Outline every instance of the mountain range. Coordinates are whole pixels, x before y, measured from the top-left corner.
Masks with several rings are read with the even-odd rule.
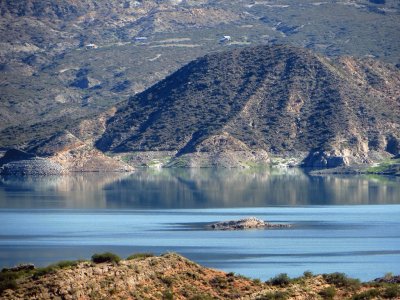
[[[320,2],[308,0],[292,1],[288,0],[272,1],[232,0],[172,1],[130,1],[58,0],[54,1],[24,0],[10,1],[0,1],[0,147],[7,149],[14,147],[25,147],[33,141],[43,139],[63,130],[68,129],[79,119],[87,119],[132,96],[145,90],[196,58],[212,53],[232,50],[255,45],[289,44],[298,47],[307,48],[332,58],[342,55],[349,55],[361,58],[372,57],[395,65],[399,63],[399,2],[395,0],[343,0]]]

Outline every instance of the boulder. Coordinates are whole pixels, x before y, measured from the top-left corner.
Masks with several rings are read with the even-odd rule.
[[[310,152],[308,156],[304,159],[302,163],[302,167],[313,168],[334,168],[349,165],[348,157],[332,154],[331,153],[324,151],[316,151],[314,152]]]
[[[374,281],[380,283],[384,283],[399,284],[400,282],[400,275],[388,275],[383,277],[374,279]]]

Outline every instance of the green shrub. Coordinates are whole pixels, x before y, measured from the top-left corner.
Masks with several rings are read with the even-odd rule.
[[[380,295],[380,294],[379,290],[375,289],[372,289],[365,291],[361,293],[355,295],[350,299],[355,300],[367,300],[374,299]]]
[[[161,276],[161,281],[169,287],[171,287],[173,284],[174,283],[174,279],[171,277],[167,276],[163,276],[162,278]]]
[[[269,292],[263,295],[256,298],[258,300],[284,300],[288,299],[289,295],[286,292],[282,291],[278,291],[274,292]]]
[[[340,273],[336,272],[336,273],[327,274],[323,274],[323,277],[327,283],[335,285],[337,287],[347,288],[350,289],[355,290],[360,288],[360,282],[358,279],[354,279],[347,277],[344,273]]]
[[[33,271],[33,278],[36,279],[42,276],[56,272],[59,269],[63,269],[76,266],[81,262],[84,260],[71,261],[67,260],[65,261],[61,261],[54,264],[52,264],[46,267],[40,268],[37,269]]]
[[[18,275],[13,272],[6,271],[0,273],[0,293],[5,290],[8,289],[16,289],[17,287],[16,279],[18,278]]]
[[[42,276],[56,272],[57,268],[58,269],[55,265],[51,265],[46,267],[36,269],[35,274],[34,272],[33,278],[36,279]]]
[[[186,276],[192,279],[197,280],[199,279],[199,275],[196,273],[195,273],[188,271],[187,273],[186,271]]]
[[[215,287],[222,289],[224,289],[228,287],[228,280],[224,277],[217,276],[210,280],[210,284]]]
[[[108,252],[104,252],[106,253],[96,254],[92,255],[91,260],[92,258],[92,262],[96,263],[113,262],[117,263],[121,260],[119,256],[113,253]]]
[[[319,294],[324,300],[332,300],[336,294],[336,290],[335,288],[330,286],[320,291]]]
[[[190,298],[190,300],[211,300],[215,299],[211,296],[206,294],[199,294],[201,295],[196,295]]]
[[[173,300],[174,298],[173,292],[170,290],[165,290],[163,293],[162,299],[165,300]]]
[[[290,277],[285,273],[282,273],[274,277],[269,281],[272,285],[276,286],[280,286],[283,287],[289,285],[291,281]]]
[[[384,291],[383,294],[384,297],[390,299],[399,298],[400,296],[400,286],[399,286],[395,284],[390,284],[392,285],[387,286]]]
[[[152,253],[137,253],[133,254],[127,257],[127,260],[142,259],[144,259],[150,257],[154,257],[154,254]]]
[[[83,262],[80,260],[74,261],[67,260],[58,262],[57,263],[53,265],[61,269],[64,269],[65,268],[77,266],[80,262]]]
[[[303,277],[306,278],[310,278],[314,276],[312,272],[310,271],[306,271],[303,273]]]

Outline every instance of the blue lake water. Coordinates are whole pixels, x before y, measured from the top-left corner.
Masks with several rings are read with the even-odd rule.
[[[281,272],[297,277],[307,269],[315,273],[342,272],[366,281],[383,275],[388,272],[400,273],[400,178],[353,176],[343,176],[312,177],[297,169],[281,170],[145,170],[130,174],[78,174],[73,176],[31,177],[24,178],[6,177],[0,178],[0,266],[9,266],[24,262],[32,262],[38,265],[45,265],[63,259],[89,258],[95,252],[112,251],[124,257],[135,252],[152,252],[157,254],[172,251],[180,253],[201,264],[265,280]],[[283,229],[239,231],[207,231],[206,224],[218,221],[243,218],[249,216],[255,216],[268,221],[293,224],[293,228]]]

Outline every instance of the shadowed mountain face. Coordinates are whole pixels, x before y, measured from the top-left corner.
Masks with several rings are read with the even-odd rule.
[[[209,152],[227,149],[238,151],[249,149],[261,149],[277,155],[288,156],[301,152],[324,151],[336,156],[351,157],[366,161],[374,151],[397,154],[399,150],[400,127],[399,72],[395,67],[369,59],[359,60],[348,57],[332,60],[299,48],[284,46],[258,46],[205,56],[190,63],[151,88],[121,104],[118,111],[108,122],[105,133],[97,142],[97,147],[104,151],[121,152],[144,151],[177,151],[179,155],[195,152]]]

